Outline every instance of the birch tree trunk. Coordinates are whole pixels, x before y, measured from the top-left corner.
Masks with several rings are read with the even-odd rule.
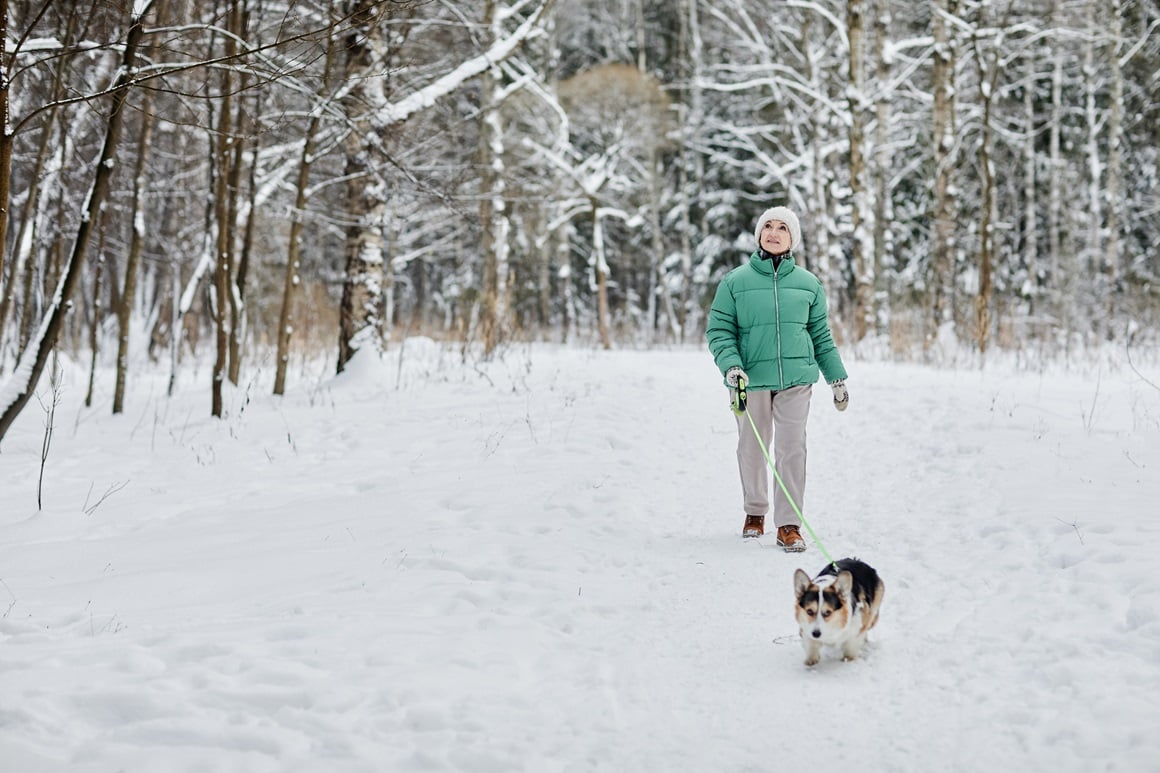
[[[1109,32],[1112,39],[1107,59],[1112,88],[1108,113],[1108,154],[1105,192],[1108,211],[1106,234],[1107,241],[1104,262],[1109,281],[1108,291],[1105,300],[1108,319],[1112,319],[1111,313],[1116,308],[1119,285],[1125,273],[1120,235],[1121,225],[1123,218],[1123,163],[1122,152],[1123,136],[1124,88],[1123,70],[1120,61],[1123,47],[1122,0],[1108,0],[1108,12],[1110,16]]]
[[[953,257],[954,217],[951,186],[954,163],[955,133],[954,106],[954,51],[946,18],[952,14],[955,0],[932,0],[932,21],[934,41],[932,83],[933,91],[932,132],[935,173],[934,182],[933,220],[934,228],[927,284],[930,328],[924,342],[928,351],[937,339],[942,326],[952,319]]]
[[[990,340],[992,321],[992,277],[994,265],[994,221],[997,214],[997,197],[993,156],[995,131],[994,106],[997,88],[1002,69],[1000,62],[1001,56],[1006,47],[1006,27],[1014,2],[1008,4],[1001,21],[993,27],[984,24],[986,18],[985,7],[979,11],[979,21],[972,35],[976,67],[979,85],[979,96],[982,107],[981,136],[978,154],[981,177],[980,250],[978,260],[978,285],[975,303],[975,338],[980,353],[985,352]],[[993,37],[989,44],[989,51],[984,50],[984,27]]]
[[[891,76],[889,29],[891,18],[888,0],[878,0],[875,22],[876,99],[875,103],[876,121],[874,136],[874,152],[873,261],[875,268],[876,294],[886,299],[884,307],[887,312],[892,308],[892,292],[884,284],[889,269],[894,265],[888,228],[893,219],[891,202],[890,177],[893,158],[889,141],[892,117],[890,80]]]
[[[847,102],[850,116],[849,139],[849,162],[852,238],[852,261],[854,276],[854,295],[853,324],[855,340],[862,340],[870,330],[875,317],[873,291],[876,272],[866,230],[870,227],[867,201],[868,191],[865,183],[866,167],[864,155],[865,118],[864,113],[865,89],[864,60],[864,0],[850,0],[847,4],[847,22],[849,45]]]
[[[557,262],[560,267],[559,276],[561,286],[562,306],[561,343],[568,343],[571,338],[572,329],[577,325],[577,303],[575,289],[573,284],[575,280],[571,265],[571,253],[570,236],[571,226],[566,224],[560,227],[557,232],[555,248],[557,256]]]
[[[809,143],[811,163],[810,190],[807,207],[809,217],[811,241],[810,246],[811,266],[828,286],[839,278],[834,272],[836,260],[833,226],[834,218],[830,210],[829,177],[826,161],[826,149],[828,134],[821,111],[816,111],[807,118],[807,130],[814,141]],[[802,23],[801,48],[806,80],[815,92],[821,94],[826,91],[822,73],[811,43],[813,15],[807,15]],[[831,317],[843,316],[844,294],[834,293],[830,300]]]
[[[686,13],[681,15],[682,62],[687,69],[686,81],[690,84],[687,111],[681,122],[680,141],[680,163],[678,169],[678,197],[681,220],[680,236],[681,288],[676,311],[677,340],[683,342],[685,338],[689,300],[693,282],[692,261],[694,226],[692,218],[692,208],[696,199],[694,194],[704,177],[704,156],[692,148],[696,135],[704,125],[704,99],[702,85],[704,62],[698,5],[699,0],[688,0]]]
[[[1107,0],[1088,0],[1085,7],[1085,27],[1087,34],[1084,49],[1082,70],[1083,74],[1085,101],[1084,112],[1087,135],[1086,149],[1087,163],[1087,206],[1085,214],[1088,225],[1085,250],[1087,264],[1085,268],[1098,276],[1104,254],[1101,248],[1101,229],[1103,218],[1101,183],[1103,174],[1099,148],[1099,133],[1103,115],[1097,106],[1097,95],[1098,89],[1095,62],[1095,41],[1099,31],[1096,26],[1096,5]]]
[[[664,237],[664,228],[661,218],[661,189],[663,181],[663,166],[659,152],[654,151],[654,155],[649,164],[649,188],[651,223],[651,245],[647,286],[648,301],[647,306],[647,315],[649,340],[656,342],[660,339],[658,301],[663,312],[672,342],[680,342],[680,327],[677,320],[665,264],[666,244]]]
[[[605,256],[605,246],[602,226],[602,222],[597,201],[594,197],[591,201],[591,208],[593,220],[592,248],[593,258],[593,269],[595,273],[597,293],[597,311],[598,333],[602,348],[607,350],[612,349],[610,327],[610,312],[608,299],[607,280],[609,270]]]
[[[344,281],[340,313],[338,372],[342,372],[355,353],[365,346],[381,351],[383,287],[383,258],[385,245],[383,226],[388,195],[384,183],[374,173],[369,162],[375,153],[374,133],[381,129],[372,122],[372,109],[386,103],[381,69],[386,49],[383,28],[383,8],[372,0],[350,0],[345,7],[354,27],[348,37],[344,79],[352,85],[342,104],[350,130],[345,146],[346,211],[350,221],[346,229]]]
[[[1023,234],[1022,247],[1023,259],[1027,269],[1027,292],[1031,297],[1033,313],[1037,311],[1042,283],[1042,270],[1039,264],[1037,219],[1038,215],[1037,172],[1036,91],[1036,69],[1039,63],[1037,57],[1029,57],[1027,61],[1026,82],[1024,89],[1024,129],[1023,150],[1024,154],[1023,189]]]
[[[1047,213],[1048,267],[1049,271],[1053,310],[1062,320],[1066,337],[1070,339],[1072,311],[1069,288],[1073,286],[1073,272],[1064,268],[1062,256],[1063,177],[1065,166],[1062,156],[1062,126],[1065,107],[1062,94],[1065,57],[1062,41],[1054,41],[1051,96],[1051,119],[1049,128],[1048,204]],[[1060,0],[1054,0],[1052,8],[1051,25],[1056,28],[1061,21]]]
[[[508,337],[510,328],[508,275],[509,269],[509,235],[511,227],[505,199],[506,182],[505,178],[502,103],[502,75],[498,63],[484,72],[481,79],[481,126],[479,151],[481,176],[480,217],[484,263],[480,321],[484,359],[490,358],[500,344]],[[485,0],[484,25],[490,32],[490,40],[493,44],[503,36],[497,17],[495,0]]]
[[[978,274],[978,285],[975,304],[976,343],[980,352],[985,352],[989,342],[991,314],[993,247],[993,219],[995,212],[995,188],[992,155],[994,128],[992,122],[994,75],[988,74],[983,64],[982,53],[977,51],[983,113],[982,122],[982,137],[978,153],[982,179],[980,223],[980,249],[977,268]],[[997,73],[997,61],[993,66]]]

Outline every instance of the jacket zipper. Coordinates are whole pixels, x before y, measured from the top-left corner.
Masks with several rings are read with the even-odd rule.
[[[784,377],[782,363],[782,346],[780,330],[780,316],[779,295],[777,287],[778,283],[778,266],[774,266],[771,260],[771,267],[773,270],[773,284],[775,307],[775,316],[777,351],[777,356],[779,383],[777,388],[781,389],[784,385]]]

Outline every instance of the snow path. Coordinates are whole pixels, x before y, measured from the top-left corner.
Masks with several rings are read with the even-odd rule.
[[[862,661],[805,667],[791,612],[792,571],[821,569],[821,552],[784,555],[771,540],[741,542],[733,418],[704,351],[596,352],[545,347],[515,351],[480,372],[417,340],[400,353],[280,400],[238,391],[228,420],[208,419],[208,385],[195,385],[171,402],[141,393],[126,417],[64,403],[46,472],[46,510],[36,513],[35,490],[43,418],[28,410],[0,452],[0,600],[0,759],[10,771],[758,771],[762,770],[989,771],[1160,770],[1160,580],[1150,564],[1160,542],[1160,395],[1129,371],[1090,377],[1023,375],[999,368],[962,372],[850,360],[851,410],[834,412],[824,385],[814,391],[806,514],[833,557],[857,555],[877,567],[887,586],[882,618]]]

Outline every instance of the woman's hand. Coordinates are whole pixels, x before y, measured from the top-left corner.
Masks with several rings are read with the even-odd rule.
[[[849,403],[849,396],[844,379],[840,379],[831,383],[830,385],[833,392],[835,408],[839,411],[845,411]]]

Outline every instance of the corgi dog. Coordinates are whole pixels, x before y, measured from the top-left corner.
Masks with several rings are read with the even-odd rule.
[[[843,660],[853,660],[858,656],[870,630],[877,622],[884,593],[884,585],[877,573],[871,566],[855,558],[846,558],[827,565],[812,579],[800,568],[794,573],[795,614],[806,655],[805,666],[818,664],[823,644],[842,648]]]

